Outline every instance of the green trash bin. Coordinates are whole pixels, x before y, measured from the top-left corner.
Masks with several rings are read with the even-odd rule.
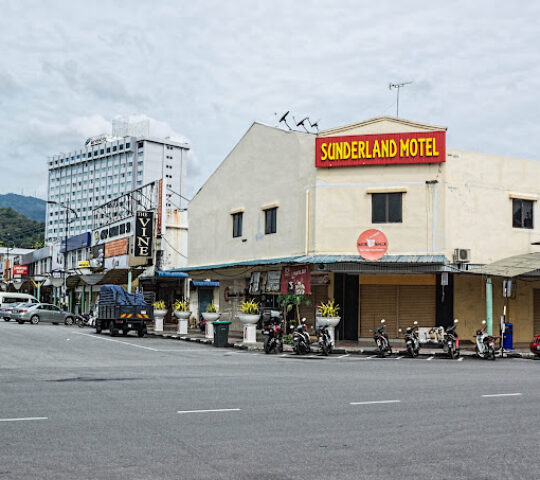
[[[227,346],[228,342],[228,337],[230,321],[213,321],[214,329],[214,346],[219,348],[223,348]]]

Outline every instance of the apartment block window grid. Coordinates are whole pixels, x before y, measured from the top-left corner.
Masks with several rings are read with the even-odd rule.
[[[402,223],[402,193],[372,193],[372,223]]]
[[[241,237],[242,236],[243,224],[243,212],[239,212],[232,214],[233,220],[233,238]]]
[[[277,232],[277,207],[264,210],[265,218],[265,234],[273,234]]]
[[[533,209],[534,201],[514,198],[512,199],[513,207],[513,227],[515,228],[534,229],[533,218]]]

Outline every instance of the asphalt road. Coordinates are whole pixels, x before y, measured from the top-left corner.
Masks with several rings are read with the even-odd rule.
[[[519,479],[536,477],[540,468],[540,361],[519,359],[454,361],[443,359],[382,359],[350,356],[302,357],[256,354],[160,338],[114,337],[93,334],[91,330],[74,327],[0,323],[0,479],[229,479],[233,480],[342,479]]]

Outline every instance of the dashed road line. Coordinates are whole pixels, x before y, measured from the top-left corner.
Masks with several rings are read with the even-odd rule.
[[[229,408],[225,409],[211,409],[197,410],[193,410],[177,411],[178,414],[199,413],[205,413],[224,412],[241,411],[241,409],[239,408]]]
[[[398,400],[382,400],[380,401],[374,401],[354,402],[350,402],[350,405],[363,405],[380,404],[384,404],[399,403],[402,401]]]
[[[498,397],[503,397],[518,396],[522,396],[522,393],[502,393],[500,394],[488,394],[482,395],[483,398]]]
[[[98,340],[113,342],[122,344],[137,348],[145,349],[150,351],[159,352],[159,350],[154,348],[135,344],[119,340],[117,340],[110,338],[101,337],[89,334],[79,333],[73,333],[76,335],[80,335],[89,337]]]
[[[12,422],[27,421],[31,421],[48,420],[48,417],[22,417],[20,418],[8,418],[0,419],[0,422]]]

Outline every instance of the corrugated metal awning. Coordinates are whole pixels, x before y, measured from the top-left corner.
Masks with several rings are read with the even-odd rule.
[[[219,281],[199,281],[193,280],[192,283],[194,286],[199,287],[219,287],[220,284]]]
[[[188,274],[182,271],[172,270],[168,271],[157,271],[155,272],[157,277],[163,277],[182,278],[187,278]]]
[[[478,268],[469,270],[468,273],[507,277],[515,277],[519,275],[526,275],[540,269],[540,252],[531,253],[508,257]]]

